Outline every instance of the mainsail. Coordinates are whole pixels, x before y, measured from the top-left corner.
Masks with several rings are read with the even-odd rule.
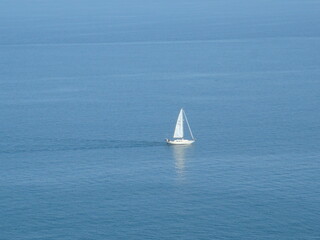
[[[174,133],[174,138],[183,138],[184,134],[183,125],[183,109],[181,109],[178,117]]]

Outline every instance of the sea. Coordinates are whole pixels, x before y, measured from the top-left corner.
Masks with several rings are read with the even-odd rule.
[[[137,0],[28,0],[1,0],[0,5],[0,240],[142,240],[211,240],[215,239],[256,240],[312,240],[320,238],[320,0],[163,0],[159,1]],[[180,108],[184,108],[196,141],[192,146],[168,146],[163,139],[172,137]]]

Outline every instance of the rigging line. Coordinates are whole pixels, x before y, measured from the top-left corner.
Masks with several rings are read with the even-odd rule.
[[[183,109],[183,113],[187,123],[191,136],[194,141],[194,137],[191,130],[188,120],[184,111]]]

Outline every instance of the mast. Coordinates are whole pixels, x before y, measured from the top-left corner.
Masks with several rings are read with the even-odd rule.
[[[194,136],[193,135],[188,121],[185,113],[183,109],[182,109],[184,117],[185,117],[189,130],[191,136],[194,141]]]

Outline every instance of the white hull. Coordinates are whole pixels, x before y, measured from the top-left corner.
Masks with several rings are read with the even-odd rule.
[[[195,142],[194,140],[178,139],[174,140],[170,140],[166,139],[166,141],[168,144],[175,145],[189,145]]]

